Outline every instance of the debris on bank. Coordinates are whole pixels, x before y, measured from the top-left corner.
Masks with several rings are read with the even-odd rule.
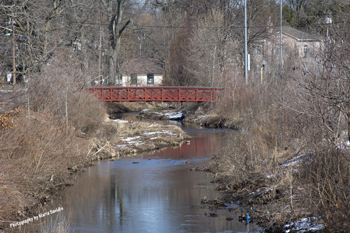
[[[183,111],[179,110],[158,109],[157,109],[145,109],[141,111],[137,117],[139,119],[143,119],[162,120],[175,120],[180,121],[184,119],[186,115],[185,115]]]
[[[204,127],[211,128],[221,128],[234,129],[238,129],[240,122],[233,120],[214,114],[196,114],[190,115],[186,114],[186,111],[177,109],[154,109],[145,109],[138,114],[137,119],[162,120],[171,120],[180,121],[183,123],[196,124]]]
[[[173,145],[174,143],[178,143],[191,138],[191,137],[178,126],[174,125],[164,125],[153,122],[129,122],[125,120],[114,120],[110,122],[117,130],[116,137],[109,142],[115,151],[116,151],[122,156],[128,156],[132,154],[141,152],[154,150]]]
[[[285,233],[289,233],[293,232],[297,233],[308,232],[315,232],[324,229],[324,224],[320,223],[323,221],[321,221],[315,217],[309,217],[307,218],[303,218],[298,221],[287,224],[284,226],[286,230],[285,229]]]
[[[211,115],[206,114],[204,115],[192,115],[185,118],[182,122],[185,123],[196,124],[204,127],[211,128],[219,128],[232,129],[237,130],[240,123],[240,122],[229,119],[215,114],[211,114]]]

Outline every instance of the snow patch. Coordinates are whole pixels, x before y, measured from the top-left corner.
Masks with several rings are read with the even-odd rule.
[[[309,217],[307,218],[303,218],[296,222],[291,223],[284,226],[286,228],[290,228],[286,230],[285,229],[285,233],[288,233],[292,231],[295,232],[299,233],[306,232],[312,232],[316,231],[321,230],[324,228],[324,225],[318,223],[319,220],[315,217]]]
[[[183,117],[183,112],[181,111],[177,111],[179,112],[170,112],[163,114],[166,116],[170,119],[178,119]]]
[[[124,149],[128,147],[125,145],[115,145],[114,149],[115,148]]]
[[[152,135],[160,132],[143,132],[143,135]]]
[[[128,137],[124,139],[120,139],[123,141],[129,142],[140,138],[142,136],[137,136],[133,137]]]
[[[294,166],[300,163],[302,159],[306,154],[301,154],[303,155],[300,155],[289,160],[283,163],[282,165],[286,167],[289,166]]]
[[[113,122],[122,123],[128,123],[128,121],[124,120],[116,119],[114,120],[113,121]]]
[[[337,147],[340,149],[345,150],[349,150],[350,148],[350,142],[348,141],[343,141],[345,142],[341,142],[337,144]]]
[[[138,141],[131,141],[127,143],[132,144],[135,146],[139,146],[144,144],[144,142]]]
[[[167,130],[163,130],[161,131],[160,132],[160,133],[172,135],[177,135],[171,131]]]
[[[176,135],[176,134],[170,131],[166,130],[161,130],[163,131],[148,132],[143,132],[143,135],[148,135],[161,134]]]

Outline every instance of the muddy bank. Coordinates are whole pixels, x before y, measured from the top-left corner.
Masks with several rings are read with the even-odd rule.
[[[214,175],[213,183],[218,184],[216,189],[222,192],[222,198],[214,201],[222,203],[235,203],[241,207],[235,209],[240,221],[245,222],[248,215],[249,220],[264,228],[266,232],[314,232],[324,229],[324,221],[313,216],[305,208],[307,204],[303,196],[303,188],[294,184],[292,180],[286,180],[282,182],[275,182],[280,175],[288,173],[292,165],[292,170],[296,171],[297,167],[295,163],[300,161],[291,160],[286,163],[280,164],[275,173],[267,176],[258,173],[248,181],[244,182],[237,181],[233,175],[224,175],[221,167],[225,160],[223,157],[215,156],[211,164],[207,169]],[[213,200],[206,200],[206,203],[212,203]]]
[[[207,115],[197,114],[199,115],[191,115],[183,119],[182,122],[186,124],[195,124],[208,128],[221,128],[237,130],[239,129],[241,122],[236,120],[234,120],[220,116],[215,114]]]
[[[90,135],[86,132],[82,132],[77,136],[89,141],[90,148],[84,162],[74,166],[71,170],[76,171],[80,170],[83,168],[94,164],[94,162],[106,159],[116,159],[122,156],[132,156],[133,154],[160,149],[166,147],[177,145],[183,141],[192,138],[178,126],[174,125],[163,125],[150,121],[146,122],[132,121],[131,122],[117,119],[113,120],[106,118],[102,126]]]
[[[185,108],[170,108],[172,107],[161,108],[145,109],[138,114],[137,118],[141,120],[147,119],[150,120],[173,120],[180,121],[184,124],[194,124],[208,128],[218,128],[231,129],[238,130],[242,122],[240,120],[228,118],[229,117],[220,116],[214,113],[209,114],[204,114],[201,110],[200,106],[198,106],[199,111],[190,111]]]

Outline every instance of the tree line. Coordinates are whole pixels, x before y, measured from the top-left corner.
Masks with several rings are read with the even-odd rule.
[[[65,50],[80,63],[80,68],[88,84],[104,82],[104,85],[114,85],[119,76],[122,63],[136,57],[157,58],[165,60],[165,76],[167,85],[197,85],[210,86],[214,84],[223,86],[233,79],[231,66],[237,67],[240,76],[244,75],[244,48],[243,44],[244,40],[244,0],[193,0],[189,1],[179,0],[148,0],[144,1],[126,0],[53,0],[49,1],[37,0],[5,0],[0,5],[1,76],[4,76],[15,69],[17,76],[23,76],[30,72],[40,72],[54,57],[59,48]],[[331,17],[335,23],[347,6],[340,1],[300,0],[284,0],[283,5],[283,24],[302,30],[325,36],[328,28],[324,23],[326,17]],[[279,27],[279,2],[272,0],[247,0],[248,34],[248,50],[253,51],[256,42],[268,38],[272,30]]]

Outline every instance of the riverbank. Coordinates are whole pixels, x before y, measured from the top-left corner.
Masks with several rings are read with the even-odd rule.
[[[33,113],[32,119],[41,119],[36,121],[36,126],[39,131],[47,133],[53,137],[62,137],[62,139],[55,139],[58,143],[62,140],[68,140],[70,145],[76,148],[76,154],[63,154],[65,148],[59,148],[60,144],[52,145],[52,150],[63,149],[62,151],[57,152],[57,156],[39,157],[34,156],[31,160],[39,159],[36,166],[30,165],[31,163],[18,156],[10,157],[2,157],[2,161],[1,180],[3,184],[1,191],[0,229],[6,231],[12,231],[10,224],[24,220],[39,214],[38,209],[56,196],[57,192],[72,185],[72,174],[78,172],[84,171],[86,167],[92,166],[100,160],[109,159],[115,160],[122,156],[131,156],[137,153],[159,149],[173,145],[177,145],[183,141],[190,138],[180,127],[173,125],[163,125],[153,122],[132,122],[116,120],[111,120],[105,115],[104,120],[98,124],[86,124],[79,130],[72,131],[67,138],[66,133],[61,134],[58,128],[42,115],[40,116]],[[25,116],[21,111],[1,114],[2,132],[14,134],[27,124],[24,120]],[[47,136],[42,139],[49,139],[48,143],[54,141]],[[70,153],[74,153],[74,150],[69,149]],[[30,129],[24,128],[25,131]],[[27,173],[33,171],[32,174]]]
[[[136,117],[141,120],[145,119],[148,120],[173,120],[180,121],[184,124],[195,124],[207,128],[218,128],[238,130],[241,125],[243,120],[238,118],[219,115],[211,110],[211,106],[208,104],[199,104],[188,104],[183,106],[161,107],[146,109],[144,109],[138,113],[140,114]]]
[[[314,232],[324,229],[324,221],[310,213],[306,207],[308,203],[305,199],[304,187],[298,186],[292,176],[299,175],[297,170],[302,162],[303,158],[299,158],[299,161],[294,159],[282,164],[277,165],[275,171],[266,176],[262,173],[257,172],[255,177],[251,177],[250,181],[239,182],[233,174],[227,175],[227,170],[223,168],[225,162],[227,166],[227,158],[223,157],[215,157],[213,163],[208,167],[214,176],[214,180],[212,182],[217,184],[217,189],[223,193],[221,202],[228,203],[234,203],[242,207],[236,210],[241,220],[246,222],[246,216],[249,215],[249,220],[264,228],[266,232]]]

